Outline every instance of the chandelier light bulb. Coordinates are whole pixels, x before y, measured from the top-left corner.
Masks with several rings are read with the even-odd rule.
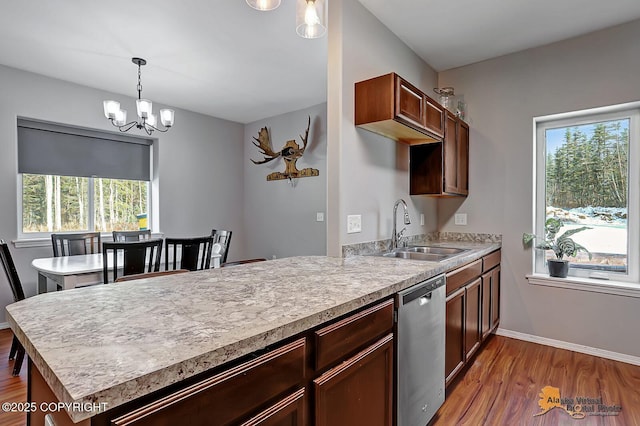
[[[105,100],[104,102],[103,100],[103,105],[105,117],[109,119],[115,119],[117,113],[120,109],[120,103],[116,101],[110,100]]]
[[[115,113],[114,122],[117,126],[122,126],[126,123],[127,111],[125,110],[120,109]]]
[[[147,118],[146,119],[146,124],[150,126],[155,127],[157,123],[157,119],[155,114],[149,114]]]
[[[148,118],[149,116],[152,112],[152,103],[150,100],[144,99],[139,99],[137,100],[136,101],[137,111],[137,115],[141,118]]]
[[[162,125],[166,127],[170,127],[173,125],[174,119],[174,111],[170,109],[161,109],[160,112],[160,118]]]

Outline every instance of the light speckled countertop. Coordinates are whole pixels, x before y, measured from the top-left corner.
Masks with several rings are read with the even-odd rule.
[[[455,246],[470,248],[466,253],[439,263],[370,256],[336,258],[316,256],[287,258],[226,268],[69,290],[35,296],[7,307],[7,319],[32,360],[61,402],[102,402],[110,409],[306,330],[395,293],[428,278],[474,260],[500,247],[499,243],[456,243]],[[70,411],[69,415],[75,422],[91,417],[95,412]]]

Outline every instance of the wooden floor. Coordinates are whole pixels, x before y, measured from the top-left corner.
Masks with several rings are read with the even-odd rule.
[[[27,384],[27,360],[26,355],[21,369],[20,376],[16,377],[12,377],[13,361],[8,361],[8,356],[13,336],[11,329],[0,330],[0,403],[10,402],[26,402]],[[0,407],[0,426],[21,426],[26,425],[26,414],[7,412]]]
[[[640,425],[640,367],[596,357],[498,336],[490,339],[469,368],[450,390],[445,403],[438,412],[431,426],[466,425],[573,425],[577,426],[598,425]],[[541,411],[539,404],[541,391],[546,385],[558,388],[562,398],[575,398],[579,397],[596,398],[602,396],[603,404],[621,406],[622,410],[618,416],[587,416],[583,419],[572,419],[568,413],[557,407],[540,416],[533,416]],[[12,337],[11,330],[0,330],[0,402],[26,402],[26,359],[19,377],[11,377],[13,361],[7,361]],[[0,426],[23,426],[27,423],[25,414],[0,412]]]
[[[445,402],[432,422],[432,426],[463,425],[572,425],[578,426],[597,425],[640,425],[640,367],[574,352],[494,335],[480,352],[463,376],[453,384]],[[587,415],[582,419],[575,419],[558,406],[543,414],[533,417],[542,410],[539,405],[541,390],[547,386],[558,388],[561,398],[572,398],[575,402],[578,397],[595,398],[602,397],[603,405],[623,407],[618,416],[603,416]],[[582,412],[593,405],[585,404]]]

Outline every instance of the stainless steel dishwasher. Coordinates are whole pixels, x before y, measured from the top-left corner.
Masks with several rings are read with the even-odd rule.
[[[440,275],[416,285],[397,294],[396,303],[398,316],[397,333],[397,426],[426,426],[445,400],[445,318],[446,312],[445,297],[445,275]]]

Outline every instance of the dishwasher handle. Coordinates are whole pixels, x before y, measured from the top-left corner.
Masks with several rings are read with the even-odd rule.
[[[420,297],[419,300],[419,305],[422,306],[430,302],[430,301],[432,297],[432,292]]]
[[[445,275],[441,275],[416,285],[399,293],[399,305],[404,306],[418,299],[420,306],[426,304],[431,297],[431,293],[438,288],[445,285]]]

